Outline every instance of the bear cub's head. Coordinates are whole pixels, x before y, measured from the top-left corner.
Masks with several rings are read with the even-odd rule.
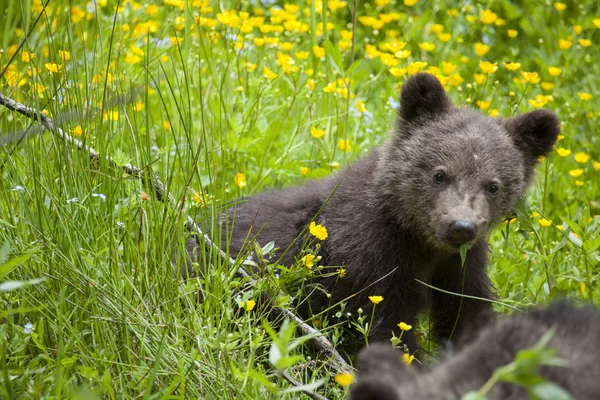
[[[454,107],[437,78],[429,74],[421,73],[410,77],[402,86],[399,116],[392,141],[384,147],[377,169],[376,178],[375,200],[380,208],[395,215],[401,225],[417,231],[434,245],[452,251],[457,251],[463,243],[470,245],[486,237],[490,230],[512,211],[517,199],[525,193],[539,158],[552,150],[560,130],[560,122],[553,112],[541,109],[506,119],[492,118],[472,109]]]

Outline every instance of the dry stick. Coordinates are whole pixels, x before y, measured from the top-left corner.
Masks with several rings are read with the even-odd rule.
[[[0,104],[11,110],[19,113],[35,121],[40,121],[43,127],[63,140],[67,143],[74,144],[79,150],[87,152],[92,160],[100,160],[100,156],[97,151],[66,133],[60,127],[55,127],[51,119],[45,114],[33,108],[28,107],[0,93]],[[312,340],[321,351],[329,358],[331,367],[338,372],[346,372],[354,370],[340,355],[328,339],[289,310],[284,308],[272,307],[273,311],[294,320],[300,330],[306,335],[314,335]],[[227,257],[226,253],[206,235],[202,231],[189,215],[187,221],[187,228],[197,234],[209,246],[218,252],[223,258],[228,260],[231,267],[236,268],[234,259]],[[122,166],[116,163],[109,155],[105,157],[109,164],[121,169],[130,176],[137,178],[146,179],[142,170],[129,164]],[[157,174],[153,175],[152,181],[157,199],[161,201],[172,201],[173,197],[165,189]],[[237,267],[237,274],[249,281],[253,285],[257,284],[243,267]]]

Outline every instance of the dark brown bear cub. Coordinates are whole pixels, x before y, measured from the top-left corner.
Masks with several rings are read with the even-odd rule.
[[[459,333],[490,310],[489,302],[465,298],[459,308],[460,297],[429,289],[417,280],[446,291],[487,299],[492,297],[491,283],[486,275],[488,245],[486,240],[490,230],[511,212],[517,199],[525,193],[538,158],[551,150],[559,132],[559,120],[551,111],[539,110],[505,120],[491,118],[471,109],[460,109],[453,106],[439,81],[430,74],[417,74],[406,81],[402,88],[399,117],[390,142],[376,149],[369,155],[330,177],[309,182],[303,186],[268,192],[246,199],[221,218],[222,230],[229,229],[230,253],[234,257],[243,252],[250,239],[254,238],[262,245],[274,240],[282,264],[290,266],[298,255],[303,240],[296,240],[313,220],[325,226],[330,236],[320,244],[321,265],[343,266],[347,272],[343,278],[332,277],[319,280],[332,297],[310,295],[313,313],[348,298],[346,310],[356,315],[358,307],[370,314],[369,295],[383,296],[384,300],[378,305],[370,334],[370,340],[386,340],[400,321],[414,325],[417,313],[429,306],[434,324],[434,335],[441,340]],[[469,246],[465,268],[461,266],[459,248],[463,243]],[[403,339],[413,349],[416,344],[410,331]]]
[[[505,318],[491,324],[479,332],[476,338],[458,352],[450,355],[437,365],[425,370],[405,365],[401,360],[401,353],[390,345],[376,344],[360,352],[358,359],[359,376],[357,383],[351,387],[350,400],[427,400],[431,399],[446,400],[460,399],[469,392],[476,391],[484,386],[496,369],[512,362],[519,351],[533,347],[551,328],[555,329],[547,346],[557,350],[557,357],[567,362],[566,366],[544,366],[539,369],[540,375],[564,388],[576,399],[600,399],[600,323],[600,312],[589,307],[577,308],[565,302],[552,305],[546,309],[532,310],[524,314]],[[485,397],[490,400],[517,399],[532,399],[525,389],[515,384],[503,382],[494,385]]]

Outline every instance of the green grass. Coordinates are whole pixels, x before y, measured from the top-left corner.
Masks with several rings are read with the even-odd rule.
[[[259,302],[251,312],[240,312],[240,305],[267,289],[286,308],[289,301],[268,277],[249,288],[214,251],[207,255],[211,279],[182,282],[172,256],[186,245],[186,216],[205,221],[226,201],[331,174],[386,140],[396,112],[393,102],[414,61],[428,62],[423,69],[441,75],[453,100],[504,118],[545,103],[561,117],[564,135],[553,154],[541,162],[534,185],[518,212],[518,221],[502,225],[493,235],[490,273],[501,302],[516,309],[565,296],[580,302],[599,303],[600,187],[599,76],[600,5],[592,1],[567,3],[564,11],[540,2],[480,1],[468,7],[451,9],[446,2],[422,0],[410,8],[400,0],[359,2],[356,27],[352,27],[353,4],[333,1],[298,1],[285,12],[245,2],[167,0],[164,4],[106,1],[86,3],[51,0],[44,12],[40,2],[10,2],[0,17],[0,93],[48,113],[60,127],[121,165],[130,163],[159,176],[175,199],[170,204],[156,200],[151,184],[130,177],[104,161],[97,162],[48,132],[0,147],[0,393],[2,398],[129,397],[160,398],[297,398],[268,357],[275,333],[263,322],[268,312]],[[278,342],[284,361],[295,365],[288,372],[304,384],[325,381],[320,393],[330,398],[341,398],[346,389],[336,384],[327,366],[315,362],[314,348],[303,343],[287,354],[292,337],[283,330]],[[1,137],[24,132],[32,121],[2,107],[0,119]],[[485,79],[478,61],[498,62],[498,70]],[[483,25],[480,12],[489,8],[502,20]],[[405,59],[393,56],[401,46],[384,44],[401,41],[412,54]],[[538,72],[540,83],[525,83],[520,71]],[[489,44],[488,54],[476,55],[475,43]],[[510,72],[502,62],[521,62],[520,70]],[[312,127],[326,130],[321,138],[310,136]],[[325,329],[336,342],[340,331],[330,326]],[[311,273],[298,266],[287,277]],[[437,46],[431,52],[420,49],[423,41]],[[573,46],[561,50],[558,40],[567,40]],[[550,75],[550,66],[561,68],[558,76]],[[197,302],[200,288],[206,293],[204,302]],[[328,4],[332,12],[320,13],[322,4]],[[338,144],[347,139],[351,149]],[[510,39],[508,29],[519,32]],[[256,18],[263,16],[262,31]]]

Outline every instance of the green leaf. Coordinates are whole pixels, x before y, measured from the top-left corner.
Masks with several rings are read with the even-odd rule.
[[[600,236],[592,240],[585,241],[582,246],[585,251],[587,252],[591,252],[595,251],[599,246],[600,248]]]
[[[346,71],[346,76],[347,76],[353,73],[361,64],[363,59],[359,59],[355,61],[354,61]]]
[[[334,47],[330,41],[325,41],[324,46],[326,50],[327,55],[330,62],[333,67],[340,76],[344,76],[343,61],[342,56],[338,48]]]
[[[0,293],[12,291],[26,286],[38,284],[46,280],[46,278],[37,278],[39,279],[35,279],[27,281],[10,281],[0,284]]]
[[[25,253],[8,260],[4,264],[0,264],[0,277],[4,276],[14,268],[22,263],[28,259],[35,253],[30,252],[29,253]],[[0,250],[0,261],[6,258],[2,253],[6,249],[4,248]]]
[[[464,266],[466,262],[466,258],[468,250],[468,245],[466,244],[462,244],[460,247],[461,264],[464,268]]]
[[[530,387],[530,393],[534,395],[534,398],[538,398],[542,400],[572,400],[574,399],[568,392],[558,385],[550,381],[545,381],[534,385]]]
[[[313,392],[318,388],[324,384],[324,380],[318,380],[316,381],[308,384],[297,386],[293,386],[289,388],[280,391],[280,394],[292,393],[301,391],[306,392]]]

